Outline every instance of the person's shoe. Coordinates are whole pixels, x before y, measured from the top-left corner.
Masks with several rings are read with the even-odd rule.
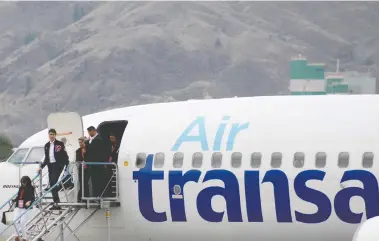
[[[57,205],[59,204],[56,203],[54,204],[53,205],[49,210],[61,210],[61,207]]]

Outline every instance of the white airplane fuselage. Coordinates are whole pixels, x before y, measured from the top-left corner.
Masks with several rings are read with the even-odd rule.
[[[235,98],[214,100],[199,100],[128,107],[98,113],[82,117],[84,130],[91,125],[96,126],[105,121],[128,120],[121,142],[118,160],[121,207],[112,210],[112,240],[155,241],[178,240],[238,240],[242,241],[261,240],[351,240],[358,225],[368,218],[379,215],[378,166],[376,159],[379,142],[379,96],[373,95],[351,96],[290,96]],[[9,163],[2,163],[0,177],[0,201],[5,202],[17,189],[4,188],[4,185],[18,185],[19,166]],[[106,219],[100,214],[84,226],[80,232],[98,240],[107,238]],[[44,146],[47,141],[47,130],[43,130],[26,140],[18,149]],[[35,166],[24,166],[21,173],[35,175]],[[136,161],[137,156],[142,157],[142,161]]]

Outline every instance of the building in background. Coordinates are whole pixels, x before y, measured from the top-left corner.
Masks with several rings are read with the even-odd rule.
[[[365,73],[361,73],[353,71],[346,71],[348,72],[344,72],[343,71],[345,80],[349,83],[349,93],[352,94],[376,94],[376,78],[372,76],[369,72]]]
[[[337,62],[337,68],[336,72],[325,72],[326,65],[323,63],[308,63],[306,59],[300,55],[295,58],[292,58],[290,66],[290,83],[289,88],[292,95],[315,95],[338,94],[376,94],[376,78],[369,73],[361,73],[352,71],[342,72],[339,71],[339,62]]]
[[[325,91],[325,64],[321,63],[308,63],[306,59],[300,55],[299,56],[291,60],[290,68],[290,74],[291,78],[290,83],[290,90],[292,95],[322,95],[326,94]]]
[[[338,72],[332,73],[334,72],[329,72],[331,73],[326,73],[325,82],[326,87],[325,85],[326,94],[349,94],[349,85],[346,81],[343,74]]]

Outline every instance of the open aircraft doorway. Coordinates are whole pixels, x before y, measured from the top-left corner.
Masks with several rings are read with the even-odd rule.
[[[102,138],[104,140],[110,144],[109,136],[111,132],[112,133],[114,134],[117,140],[118,144],[120,144],[126,127],[128,123],[128,121],[126,120],[116,120],[114,121],[106,121],[99,124],[98,129],[97,127],[98,132]]]

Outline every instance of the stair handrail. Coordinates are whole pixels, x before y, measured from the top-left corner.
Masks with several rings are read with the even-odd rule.
[[[3,204],[0,206],[0,210],[1,210],[17,196],[18,192],[18,190],[14,195]],[[12,162],[15,164],[39,164],[42,162]],[[35,177],[32,180],[31,179],[32,183],[42,174],[42,170],[40,170]],[[40,188],[42,191],[42,186]],[[43,176],[40,177],[43,178],[44,174]]]
[[[34,217],[26,222],[22,227],[26,227],[36,219],[40,214],[45,215],[42,213],[47,211],[45,210],[51,206],[49,205],[48,205],[44,207],[41,205],[37,204],[38,207],[38,205],[40,206],[39,213]],[[68,182],[72,177],[63,182],[62,181],[65,177],[70,175],[70,173],[67,173],[67,175],[63,175],[61,179],[57,181],[59,186],[59,182],[62,186],[62,189],[61,187],[60,192],[63,188],[64,189],[66,197],[67,200],[67,194],[65,189],[64,188],[64,184]],[[47,231],[47,229],[45,220],[43,217],[44,222],[44,226]],[[49,193],[48,191],[47,195]],[[52,191],[51,189],[50,191]]]
[[[47,194],[51,193],[54,188],[59,185],[63,185],[62,181],[66,176],[70,175],[69,173],[64,175],[57,181],[58,182],[54,185],[40,197],[36,200],[27,208],[26,212],[25,212],[21,215],[14,221],[12,225],[7,226],[0,234],[1,235],[6,231],[12,226],[15,225],[13,224],[22,218],[20,217],[22,217],[28,213],[30,209],[31,209],[35,206],[38,205]],[[66,181],[71,180],[69,179],[65,181],[68,182]],[[42,171],[41,169],[40,171]]]

